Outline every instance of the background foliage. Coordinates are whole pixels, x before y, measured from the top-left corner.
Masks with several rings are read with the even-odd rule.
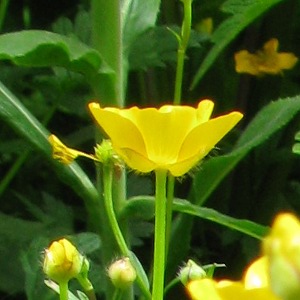
[[[93,151],[95,131],[86,107],[87,102],[96,98],[105,105],[111,103],[109,96],[116,92],[110,84],[116,70],[108,61],[106,50],[92,48],[91,1],[33,1],[2,0],[0,4],[0,82],[0,139],[1,201],[0,224],[0,297],[7,299],[55,299],[53,293],[44,285],[41,270],[42,252],[52,239],[68,236],[92,262],[91,278],[100,296],[102,290],[106,267],[99,258],[104,244],[94,225],[96,213],[88,205],[97,201],[97,191],[94,186],[95,174],[94,165],[84,160],[67,168],[53,161],[47,139],[49,132],[56,133],[67,145],[89,152]],[[296,0],[193,0],[193,29],[187,55],[183,86],[183,104],[195,104],[199,99],[210,98],[216,102],[215,115],[235,109],[246,114],[242,124],[223,140],[211,155],[193,174],[176,183],[175,219],[170,249],[174,249],[168,260],[167,279],[173,278],[180,265],[190,257],[201,263],[225,263],[229,268],[217,270],[216,276],[239,277],[243,265],[259,253],[259,241],[276,213],[283,210],[299,212],[300,186],[299,157],[291,152],[295,135],[299,128],[300,92],[300,68],[298,63],[295,68],[281,75],[258,78],[235,73],[233,54],[242,49],[256,52],[269,38],[279,38],[281,52],[293,52],[300,57],[300,3]],[[177,40],[167,27],[179,33],[182,16],[182,2],[172,0],[148,1],[147,8],[141,2],[132,0],[126,14],[122,53],[128,78],[122,83],[125,88],[125,105],[156,106],[172,102],[175,76]],[[127,183],[128,197],[132,200],[119,217],[128,219],[133,249],[145,266],[149,265],[152,251],[153,181],[151,176],[138,176],[129,172]],[[209,17],[214,21],[213,33],[200,31],[201,20]],[[167,294],[170,299],[185,299],[183,288],[178,286],[176,292]],[[97,32],[100,38],[110,34],[103,26],[103,32]],[[192,204],[181,199],[189,199]]]

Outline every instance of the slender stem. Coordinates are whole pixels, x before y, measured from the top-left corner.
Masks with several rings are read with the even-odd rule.
[[[172,207],[173,203],[174,195],[175,177],[170,174],[168,174],[167,183],[167,194],[166,213],[166,258],[168,257],[169,245],[171,231],[172,219]]]
[[[113,168],[110,166],[104,165],[103,168],[103,176],[104,194],[104,198],[106,210],[107,215],[112,229],[118,245],[121,251],[124,255],[128,256],[129,251],[126,244],[125,240],[118,224],[118,222],[115,215],[114,210],[112,198],[112,188]]]
[[[183,49],[179,48],[177,52],[177,64],[176,73],[175,84],[174,99],[173,101],[174,105],[178,105],[181,103],[182,85],[183,71],[184,67],[185,49]]]
[[[137,272],[137,282],[143,294],[148,298],[151,298],[147,287],[145,286],[137,267],[136,266],[135,261],[132,257],[131,251],[128,249],[127,245],[120,228],[114,211],[112,196],[112,187],[113,171],[113,167],[109,165],[103,165],[103,177],[104,195],[104,199],[106,211],[109,221],[111,227],[114,234],[114,236],[122,254],[123,255],[130,258],[131,263],[134,265]]]
[[[60,300],[68,300],[68,282],[61,282],[59,285],[60,296]]]
[[[166,179],[167,171],[163,170],[156,170],[156,181],[155,204],[155,225],[154,248],[154,258],[153,281],[152,300],[162,300],[164,292],[164,284],[165,262],[165,240],[166,218]]]
[[[182,86],[182,82],[184,66],[185,53],[187,48],[191,30],[192,10],[192,0],[180,0],[183,2],[184,8],[184,16],[181,30],[181,34],[177,54],[177,65],[175,82],[174,99],[173,103],[178,106],[181,102]]]

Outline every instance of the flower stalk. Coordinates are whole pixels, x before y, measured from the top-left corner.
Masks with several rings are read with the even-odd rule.
[[[68,300],[68,282],[66,281],[64,282],[60,282],[59,285],[60,300]]]
[[[103,177],[104,195],[104,199],[106,211],[109,221],[111,227],[115,238],[121,252],[123,256],[129,257],[134,266],[134,260],[131,259],[132,255],[130,251],[127,246],[127,245],[120,228],[114,211],[112,195],[113,170],[113,164],[103,164]],[[140,274],[137,269],[137,282],[143,294],[148,298],[150,298],[148,288],[144,284]]]
[[[166,182],[167,172],[164,170],[156,170],[156,182],[155,205],[155,221],[154,254],[154,258],[153,281],[152,300],[163,299],[164,289],[165,258],[166,248],[166,237],[165,233],[166,225]]]
[[[179,44],[179,46],[177,52],[177,65],[176,72],[175,87],[173,104],[175,105],[179,105],[181,101],[182,87],[183,72],[184,68],[184,63],[185,55],[189,40],[191,30],[192,10],[192,0],[182,0],[184,8],[184,14],[181,31],[181,35],[177,36]]]

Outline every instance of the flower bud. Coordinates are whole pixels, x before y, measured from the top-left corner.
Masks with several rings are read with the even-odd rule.
[[[103,140],[101,144],[99,145],[98,143],[97,146],[95,148],[95,156],[97,159],[99,161],[104,164],[111,164],[109,163],[119,164],[120,162],[119,158],[115,152],[113,148],[110,140]]]
[[[196,264],[193,260],[189,259],[185,266],[181,268],[180,272],[179,272],[178,276],[181,282],[185,285],[186,285],[192,280],[201,279],[206,277],[206,273],[203,268]]]
[[[113,284],[116,288],[124,289],[128,287],[135,281],[136,277],[136,272],[130,261],[128,257],[127,257],[120,259],[111,264],[109,268],[108,269],[108,275],[111,280]]]
[[[269,257],[269,267],[271,287],[275,294],[284,300],[293,300],[300,299],[300,280],[299,276],[300,270],[300,223],[295,216],[286,213],[277,216],[272,227],[270,235],[266,237],[263,243],[263,247],[264,253]]]
[[[56,281],[57,283],[66,282],[75,277],[77,277],[81,270],[83,262],[83,257],[77,250],[69,241],[65,239],[61,239],[61,240],[53,242],[48,249],[45,250],[45,255],[43,267],[44,273],[52,280]]]

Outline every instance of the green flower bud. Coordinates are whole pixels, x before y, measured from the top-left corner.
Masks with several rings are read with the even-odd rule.
[[[116,153],[114,151],[110,140],[103,140],[101,144],[99,145],[98,143],[97,146],[95,148],[95,156],[101,163],[105,164],[109,164],[111,163],[116,164],[120,164],[120,160]]]
[[[180,269],[178,276],[181,282],[185,285],[186,285],[192,280],[201,279],[206,277],[206,273],[203,268],[196,264],[193,260],[189,259],[185,266]]]
[[[112,282],[115,287],[121,289],[125,289],[128,287],[135,281],[136,277],[136,272],[130,261],[128,257],[127,257],[120,259],[111,264],[109,268],[108,269],[108,275]]]
[[[83,261],[83,257],[78,251],[75,246],[65,239],[61,239],[61,240],[53,242],[48,249],[45,250],[45,256],[44,260],[43,269],[44,273],[52,280],[58,283],[62,283],[67,282],[71,279],[77,277],[81,270]]]

